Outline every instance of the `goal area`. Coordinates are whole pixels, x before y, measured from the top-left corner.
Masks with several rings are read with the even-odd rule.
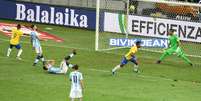
[[[188,56],[201,59],[201,5],[192,3],[171,1],[153,0],[113,0],[116,1],[120,1],[119,5],[117,5],[116,9],[109,9],[103,6],[107,0],[97,0],[96,7],[96,24],[95,47],[95,51],[109,51],[111,50],[115,52],[120,51],[122,52],[123,49],[131,47],[134,43],[138,40],[142,41],[142,46],[141,50],[148,52],[160,53],[164,51],[168,46],[168,42],[167,38],[168,38],[167,32],[171,29],[173,29],[179,38],[181,42],[181,46],[184,51]]]

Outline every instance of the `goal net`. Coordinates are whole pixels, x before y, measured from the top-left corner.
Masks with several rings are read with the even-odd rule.
[[[163,52],[164,49],[168,47],[168,42],[167,38],[168,38],[167,32],[169,29],[173,29],[181,41],[181,46],[184,50],[187,55],[193,57],[197,58],[201,58],[201,5],[197,4],[182,2],[169,1],[155,0],[97,0],[96,10],[97,10],[96,36],[96,40],[95,49],[98,51],[108,51],[106,50],[120,51],[125,48],[132,46],[136,40],[142,40],[142,46],[141,50],[152,52]],[[118,2],[117,5],[114,3]]]

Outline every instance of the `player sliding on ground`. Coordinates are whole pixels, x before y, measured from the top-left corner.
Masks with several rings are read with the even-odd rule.
[[[45,66],[44,64],[43,69],[48,71],[49,73],[58,74],[66,74],[68,70],[68,68],[71,68],[75,65],[70,64],[68,60],[71,59],[75,54],[76,56],[76,52],[74,49],[73,51],[70,55],[66,56],[62,62],[61,62],[59,67],[56,67],[54,66],[55,62],[54,60],[46,60],[45,62]]]
[[[169,36],[168,40],[169,40],[168,48],[169,46],[169,48],[165,50],[161,57],[160,58],[157,62],[159,64],[163,61],[165,57],[174,54],[172,53],[176,53],[178,57],[182,58],[184,61],[192,66],[193,65],[191,61],[187,58],[183,51],[180,47],[180,41],[176,34],[175,35],[174,30],[169,30],[168,34]]]
[[[23,34],[22,30],[21,29],[21,25],[19,24],[18,23],[17,28],[13,28],[12,31],[12,33],[10,41],[10,45],[7,51],[7,57],[9,57],[13,47],[14,47],[18,50],[17,57],[15,57],[19,60],[21,60],[20,56],[21,56],[22,51],[20,43],[20,39]]]
[[[114,75],[117,70],[121,68],[126,64],[127,64],[128,61],[130,61],[134,63],[134,72],[138,73],[139,72],[139,68],[137,59],[135,55],[138,50],[138,48],[142,47],[141,46],[141,41],[137,41],[135,45],[133,45],[129,51],[122,59],[121,63],[112,69],[112,74]]]
[[[45,60],[43,56],[42,49],[39,39],[37,30],[37,26],[35,25],[31,25],[31,30],[32,30],[30,34],[31,39],[30,37],[31,40],[31,43],[34,50],[35,48],[35,51],[37,55],[33,64],[34,67],[39,61],[40,59],[43,63],[44,66],[44,62]]]

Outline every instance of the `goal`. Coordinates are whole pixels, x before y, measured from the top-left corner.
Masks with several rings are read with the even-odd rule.
[[[168,47],[168,42],[167,38],[168,38],[167,32],[169,29],[173,29],[181,41],[181,46],[184,50],[187,55],[193,57],[197,58],[201,58],[201,5],[192,3],[182,2],[169,1],[155,0],[97,0],[96,7],[96,24],[95,47],[95,51],[110,51],[112,50],[116,52],[118,51],[122,52],[122,50],[131,46],[135,43],[136,40],[142,40],[142,46],[141,50],[152,52],[163,52],[164,49]],[[107,1],[111,3],[107,7],[103,6],[108,2],[104,2]],[[119,2],[118,5],[113,4],[112,6],[113,2]]]

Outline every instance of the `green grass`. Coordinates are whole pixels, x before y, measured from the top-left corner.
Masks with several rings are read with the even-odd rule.
[[[62,59],[66,54],[70,53],[73,48],[77,49],[78,53],[71,61],[72,63],[80,65],[80,70],[84,75],[85,90],[84,91],[84,101],[190,101],[201,101],[201,69],[199,66],[195,67],[191,67],[183,62],[180,58],[173,56],[168,57],[163,63],[159,65],[154,63],[158,58],[162,54],[140,51],[137,55],[140,62],[141,74],[132,73],[132,64],[130,63],[123,69],[119,71],[116,76],[111,76],[110,70],[119,63],[124,53],[128,51],[128,49],[124,49],[101,52],[94,51],[94,44],[95,40],[94,31],[70,28],[58,26],[37,24],[40,29],[41,30],[55,34],[56,36],[64,38],[64,43],[57,43],[53,41],[42,41],[42,43],[44,54],[47,59],[55,59],[58,66]],[[59,75],[49,74],[42,70],[42,65],[40,64],[35,67],[31,66],[36,54],[31,48],[28,37],[22,39],[23,52],[22,56],[23,60],[19,61],[15,59],[16,50],[12,50],[11,57],[7,58],[5,55],[9,44],[9,38],[0,34],[0,97],[1,101],[69,101],[68,97],[70,89],[70,83],[68,79],[68,75],[71,70],[69,71],[67,75]],[[193,62],[200,63],[200,58],[191,58]],[[50,27],[54,30],[46,30],[45,27]],[[11,21],[0,20],[2,22],[13,22]]]

